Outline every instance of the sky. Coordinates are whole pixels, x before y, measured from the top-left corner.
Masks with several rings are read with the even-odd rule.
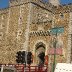
[[[9,0],[0,0],[0,9],[3,8],[5,8],[9,6]]]
[[[0,9],[3,8],[5,8],[9,6],[9,0],[0,0]],[[65,4],[72,3],[72,0],[60,0],[62,4]]]
[[[61,3],[64,4],[72,3],[72,0],[61,0]]]

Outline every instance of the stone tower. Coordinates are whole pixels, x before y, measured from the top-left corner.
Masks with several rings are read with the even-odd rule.
[[[49,0],[49,2],[55,6],[61,5],[60,4],[60,0]]]

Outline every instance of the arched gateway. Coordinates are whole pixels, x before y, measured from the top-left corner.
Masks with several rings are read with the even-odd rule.
[[[36,60],[36,64],[39,65],[43,65],[45,60],[44,57],[45,59],[45,53],[46,47],[44,43],[40,42],[36,44],[35,49],[35,55],[36,59],[34,60]]]

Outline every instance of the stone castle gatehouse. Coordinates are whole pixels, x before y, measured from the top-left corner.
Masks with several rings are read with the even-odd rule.
[[[6,64],[10,63],[11,64],[16,64],[16,53],[19,51],[24,51],[22,50],[30,51],[32,52],[34,57],[33,60],[33,64],[37,64],[39,59],[37,57],[40,52],[44,52],[46,57],[47,55],[49,60],[48,64],[49,63],[52,63],[54,59],[53,58],[53,53],[51,52],[54,48],[54,38],[56,38],[57,42],[56,47],[59,49],[56,51],[60,51],[57,53],[62,53],[57,55],[56,56],[56,62],[66,62],[71,63],[72,61],[72,4],[65,5],[61,5],[59,1],[60,0],[51,0],[44,2],[46,1],[40,0],[10,0],[9,3],[9,8],[4,9],[0,10],[0,63]],[[53,28],[57,28],[56,30],[58,31],[57,36],[54,34],[52,34],[55,33],[55,30],[53,31]],[[51,33],[51,29],[53,32],[53,33]],[[63,29],[60,29],[61,28]],[[60,52],[61,51],[63,52]]]

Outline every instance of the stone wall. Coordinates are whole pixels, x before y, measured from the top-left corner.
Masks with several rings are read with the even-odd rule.
[[[27,26],[29,10],[29,5],[27,4],[22,4],[24,5],[16,6],[8,8],[9,9],[4,11],[4,12],[8,12],[7,13],[3,13],[3,11],[0,11],[2,12],[0,15],[0,20],[1,24],[2,24],[4,25],[0,25],[1,26],[0,31],[1,35],[0,36],[1,40],[0,41],[0,54],[1,52],[0,57],[0,63],[4,63],[2,64],[6,63],[5,64],[11,63],[9,64],[15,64],[16,63],[15,59],[16,61],[16,52],[24,49],[23,45],[26,39],[25,36],[25,31]],[[2,39],[1,37],[2,35]]]
[[[45,30],[45,31],[49,29],[50,27],[51,29],[52,23],[53,14],[47,10],[38,6],[39,5],[35,5],[33,4],[32,17],[32,24],[30,26],[30,31],[36,31],[41,30]],[[42,27],[42,28],[41,29],[41,27]]]
[[[7,32],[6,34],[7,30],[7,25],[8,21],[7,23],[8,19],[8,13],[9,9],[4,9],[6,10],[1,10],[0,13],[0,63],[4,63],[2,62],[6,63],[6,60],[8,62],[7,58],[8,60],[8,54],[6,46],[6,42],[7,38],[6,40]]]
[[[72,56],[72,12],[70,12],[70,14],[68,15],[70,15],[69,19],[68,30],[68,48],[67,51],[68,49],[67,54],[67,61],[68,63],[72,63],[72,58],[71,60]]]
[[[40,6],[37,4],[32,3],[33,5],[32,12],[31,17],[32,15],[31,20],[30,29],[29,42],[29,50],[33,53],[34,57],[34,64],[36,64],[36,60],[38,60],[36,58],[38,57],[35,57],[36,53],[35,50],[36,52],[36,44],[40,42],[44,43],[46,46],[45,56],[46,55],[48,55],[47,50],[48,52],[49,45],[48,47],[49,43],[50,39],[49,41],[50,37],[49,34],[50,36],[49,32],[49,28],[50,30],[52,26],[52,22],[53,16],[52,12],[51,12],[43,7],[44,6]]]
[[[61,13],[55,14],[55,20],[54,18],[55,24],[54,26],[57,27],[64,27],[64,31],[65,32],[61,33],[63,42],[63,58],[66,60],[64,60],[66,63],[67,59],[67,54],[68,44],[68,40],[67,42],[68,38],[68,30],[69,26],[68,28],[69,22],[69,18],[70,16],[68,11],[68,13],[64,12],[66,13],[62,12]],[[59,12],[59,11],[58,10],[58,12]]]
[[[49,46],[50,36],[30,36],[29,46],[30,50],[33,54],[34,55],[33,60],[34,58],[34,64],[36,64],[36,60],[37,60],[35,56],[36,54],[36,44],[40,42],[44,43],[46,47],[45,50],[45,55],[48,55],[48,52],[47,52],[49,48]]]
[[[14,64],[16,63],[15,59],[16,61],[16,52],[22,50],[27,50],[32,51],[32,52],[35,56],[35,45],[39,42],[43,42],[46,46],[46,50],[45,54],[48,55],[48,52],[47,54],[49,47],[50,40],[54,37],[51,35],[50,35],[49,31],[54,27],[64,27],[64,32],[62,33],[60,38],[62,39],[63,43],[63,56],[58,56],[60,55],[56,56],[60,58],[55,60],[57,60],[58,63],[61,57],[63,60],[63,62],[66,62],[67,58],[67,54],[71,53],[69,51],[69,53],[67,52],[68,48],[68,31],[70,20],[69,20],[70,15],[69,14],[72,10],[72,5],[65,6],[61,6],[57,7],[52,5],[53,4],[47,3],[45,3],[39,0],[30,0],[32,1],[26,0],[10,0],[10,4],[9,8],[2,10],[0,10],[0,63],[4,63],[6,64],[11,63],[9,64]],[[50,61],[52,57],[53,60],[53,56],[50,56]]]

